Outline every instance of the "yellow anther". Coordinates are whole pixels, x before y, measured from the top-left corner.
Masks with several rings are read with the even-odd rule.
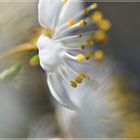
[[[90,6],[92,6],[92,9],[96,9],[98,6],[98,4],[96,3],[94,3]]]
[[[73,26],[75,22],[75,20],[74,19],[70,19],[67,24],[69,26]]]
[[[105,19],[101,20],[99,24],[99,28],[104,31],[108,31],[111,27],[111,22],[109,20]]]
[[[93,22],[97,22],[97,23],[101,21],[103,16],[101,12],[100,11],[96,11],[91,17],[91,19]]]
[[[85,26],[86,24],[87,23],[83,20],[82,20],[78,22],[77,25],[79,27]]]
[[[88,60],[92,58],[93,57],[93,53],[91,52],[87,52],[85,56],[85,59]]]
[[[93,45],[93,40],[92,39],[88,39],[87,41],[86,39],[86,44],[89,45]]]
[[[83,12],[84,10],[84,14],[88,14],[89,11],[88,8],[84,8]]]
[[[80,34],[76,37],[81,38],[82,36],[82,34]]]
[[[78,83],[82,83],[83,79],[79,76],[78,75],[75,79],[76,82]]]
[[[84,72],[80,72],[79,75],[80,76],[84,78],[88,77],[87,76]]]
[[[83,55],[84,54],[79,54],[76,56],[76,60],[80,62],[81,62],[85,59]]]
[[[106,42],[108,38],[105,32],[103,31],[97,31],[95,34],[95,39],[96,39],[98,43],[105,43]]]
[[[75,88],[77,87],[77,85],[76,81],[70,81],[71,86]]]
[[[82,45],[80,47],[82,50],[86,48],[84,47],[86,46]]]
[[[65,3],[69,0],[62,0],[63,3]]]
[[[101,50],[97,50],[94,55],[96,62],[100,62],[104,57],[104,52]]]

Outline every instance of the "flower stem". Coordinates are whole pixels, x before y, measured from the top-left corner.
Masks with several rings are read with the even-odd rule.
[[[22,44],[16,47],[9,50],[3,54],[0,55],[0,60],[4,59],[11,56],[22,53],[24,53],[32,51],[37,51],[37,48],[33,45],[30,43],[26,43]]]

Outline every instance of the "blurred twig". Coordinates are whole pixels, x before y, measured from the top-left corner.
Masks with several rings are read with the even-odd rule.
[[[9,50],[3,54],[0,55],[0,60],[1,60],[14,55],[17,54],[25,52],[33,51],[37,51],[37,48],[33,45],[30,43],[26,43],[22,44],[16,47]]]

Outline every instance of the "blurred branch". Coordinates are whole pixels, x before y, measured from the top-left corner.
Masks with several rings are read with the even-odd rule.
[[[0,60],[4,59],[11,56],[21,53],[25,52],[23,53],[31,51],[37,51],[37,48],[33,45],[30,43],[25,43],[23,44],[22,44],[14,48],[9,50],[3,54],[0,55]]]
[[[0,73],[0,83],[3,82],[8,81],[6,80],[10,81],[17,75],[20,70],[22,66],[22,63],[18,62],[14,64],[10,67],[11,68],[6,69]]]

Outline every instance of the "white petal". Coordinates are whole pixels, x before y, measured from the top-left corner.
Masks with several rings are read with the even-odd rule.
[[[77,110],[79,107],[85,94],[83,93],[82,92],[85,87],[84,88],[85,83],[84,83],[80,85],[76,88],[71,87],[68,83],[66,83],[62,77],[57,73],[52,73],[54,74],[48,74],[48,76],[47,81],[51,92],[53,96],[57,101],[57,102],[66,107],[73,110]]]
[[[60,0],[56,0],[52,2],[52,0],[39,0],[38,9],[38,16],[40,25],[45,28],[52,28],[54,23],[53,23],[57,15],[57,12],[59,11],[57,11],[62,4],[62,1]]]
[[[63,85],[61,77],[55,73],[52,74],[48,74],[48,76],[47,80],[49,88],[52,94],[56,101],[62,105],[67,107],[70,108],[75,108],[74,104],[72,103],[70,103],[69,98],[67,95],[69,94],[65,91],[65,87]]]
[[[102,63],[100,64],[98,64],[94,63],[94,61],[88,64],[89,63],[84,63],[83,61],[83,63],[75,61],[68,59],[70,60],[66,60],[65,63],[66,65],[70,67],[74,70],[78,72],[82,72],[81,71],[86,73],[91,79],[95,80],[98,84],[103,85],[101,84],[105,85],[103,84],[105,78],[106,80],[109,75],[110,74],[111,74],[114,68],[113,64],[111,62],[110,63],[108,59],[104,59]],[[113,67],[107,67],[111,65]],[[103,69],[105,70],[103,71],[102,71]],[[103,68],[107,68],[105,69]]]
[[[115,137],[122,136],[122,130],[123,124],[122,126],[122,121],[120,121],[120,112],[118,112],[118,103],[117,105],[115,101],[116,97],[116,92],[114,96],[112,89],[118,89],[118,87],[115,82],[112,82],[112,73],[107,73],[108,69],[112,69],[112,63],[107,62],[108,65],[102,65],[102,68],[98,68],[99,72],[97,71],[96,70],[97,77],[103,82],[98,87],[93,90],[91,86],[84,87],[88,89],[88,92],[86,92],[86,96],[84,96],[84,99],[82,103],[81,102],[80,112],[76,113],[68,110],[62,107],[57,107],[57,111],[58,123],[66,129],[62,130],[66,133],[71,131],[73,137],[77,137],[78,133],[78,137],[85,138],[89,138],[106,137],[110,137],[115,134]],[[83,91],[79,89],[79,92],[85,92],[83,89]],[[67,114],[65,115],[62,114]]]
[[[83,0],[68,0],[66,4],[64,6],[61,13],[59,21],[59,25],[67,23],[68,20],[72,18],[83,9],[84,5]]]

